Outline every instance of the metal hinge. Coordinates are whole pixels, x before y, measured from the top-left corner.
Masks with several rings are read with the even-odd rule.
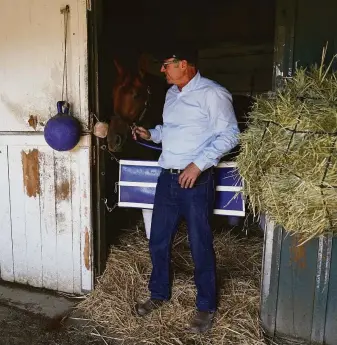
[[[92,10],[92,0],[86,0],[87,6],[87,10],[90,11]]]
[[[94,118],[98,123],[99,121],[98,117],[94,112],[90,112],[89,121],[89,128],[91,128],[91,130],[94,126]]]

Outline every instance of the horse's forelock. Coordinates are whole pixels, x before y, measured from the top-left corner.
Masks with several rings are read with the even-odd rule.
[[[119,85],[125,87],[130,87],[134,86],[135,87],[139,87],[146,86],[146,84],[142,77],[139,73],[135,72],[136,73],[130,72],[120,76],[120,77],[117,81],[117,85]]]

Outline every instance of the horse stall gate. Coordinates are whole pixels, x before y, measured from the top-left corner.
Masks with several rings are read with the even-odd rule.
[[[270,218],[265,217],[263,226],[265,233],[261,288],[261,307],[260,311],[262,327],[269,336],[275,337],[277,342],[291,344],[333,345],[337,343],[337,277],[336,273],[337,257],[337,239],[332,234],[313,239],[300,246],[298,238],[292,236],[281,226],[274,223]],[[333,0],[325,0],[318,6],[315,0],[280,0],[280,5],[277,12],[276,29],[277,52],[275,62],[277,70],[277,79],[285,76],[291,77],[296,66],[307,67],[313,64],[320,65],[322,56],[322,49],[329,43],[325,62],[327,66],[337,52],[337,29],[335,15],[337,8],[337,2]],[[336,71],[337,67],[336,59],[331,67]]]
[[[6,281],[70,293],[82,293],[93,288],[93,267],[91,205],[91,136],[88,131],[89,121],[87,81],[87,4],[85,0],[52,1],[36,0],[1,0],[0,43],[1,48],[0,61],[0,191],[0,278]],[[79,143],[71,152],[57,152],[50,148],[44,140],[43,128],[49,118],[57,113],[56,102],[61,100],[65,45],[64,16],[60,11],[67,3],[70,7],[67,48],[68,94],[72,112],[81,122],[83,129],[83,134]]]
[[[163,76],[160,72],[160,64],[153,59],[159,49],[177,40],[197,47],[199,55],[199,69],[202,75],[217,81],[228,89],[233,95],[233,101],[236,112],[242,120],[251,102],[251,97],[273,89],[275,19],[276,1],[259,0],[253,2],[246,0],[207,5],[190,1],[181,2],[178,6],[152,0],[125,2],[114,2],[106,0],[92,2],[91,13],[93,20],[93,60],[96,88],[96,115],[99,120],[109,122],[114,112],[112,98],[113,85],[118,76],[113,61],[116,57],[122,65],[136,65],[140,54],[148,57],[146,64],[146,73],[163,80]],[[115,243],[121,229],[130,227],[134,228],[136,223],[142,216],[140,210],[123,209],[118,206],[118,160],[141,160],[150,161],[155,159],[140,157],[140,146],[134,145],[132,150],[125,149],[121,152],[108,152],[106,140],[98,139],[96,147],[96,174],[99,182],[98,187],[99,199],[104,201],[107,206],[96,204],[100,212],[99,221],[100,225],[97,235],[102,239],[97,242],[96,255],[99,274],[103,273],[105,260],[109,252],[108,248],[111,243]],[[226,216],[221,216],[220,222],[227,222]],[[227,158],[227,162],[231,160],[232,156]]]

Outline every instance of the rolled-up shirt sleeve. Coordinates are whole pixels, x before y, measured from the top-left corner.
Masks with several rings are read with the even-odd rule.
[[[149,131],[151,135],[150,140],[154,141],[153,142],[158,144],[162,142],[162,125],[158,125],[153,129],[149,129]]]
[[[220,88],[212,88],[206,92],[206,106],[209,112],[211,127],[210,127],[213,131],[213,137],[208,146],[204,148],[203,152],[194,160],[194,165],[195,163],[202,172],[212,166],[216,166],[224,155],[235,147],[239,141],[238,136],[240,132],[238,126],[237,120],[234,112],[231,95],[225,89],[218,87]]]

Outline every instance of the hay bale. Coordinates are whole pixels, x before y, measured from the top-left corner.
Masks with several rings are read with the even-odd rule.
[[[267,213],[269,217],[293,234],[297,235],[302,242],[323,234],[337,232],[337,153],[336,149],[337,129],[337,74],[329,71],[331,64],[327,68],[314,66],[308,70],[298,69],[292,78],[285,79],[283,88],[275,94],[263,95],[257,98],[250,114],[250,122],[248,130],[241,135],[241,151],[237,159],[239,172],[245,181],[244,193],[249,197],[250,206],[255,213]]]
[[[242,240],[228,233],[215,234],[214,242],[217,259],[219,294],[220,303],[213,329],[205,335],[200,336],[187,332],[185,327],[195,311],[195,299],[196,293],[193,278],[193,267],[186,235],[186,229],[182,226],[174,242],[172,259],[174,275],[172,298],[164,307],[143,318],[136,316],[134,308],[136,302],[140,300],[144,301],[149,295],[147,287],[151,270],[151,266],[148,248],[148,243],[143,233],[136,232],[123,236],[121,247],[112,247],[106,270],[100,279],[96,288],[78,307],[86,316],[93,321],[105,339],[113,338],[127,344],[147,344],[170,345],[193,344],[260,345],[265,344],[259,324],[259,286],[262,246],[261,240],[256,238]]]

